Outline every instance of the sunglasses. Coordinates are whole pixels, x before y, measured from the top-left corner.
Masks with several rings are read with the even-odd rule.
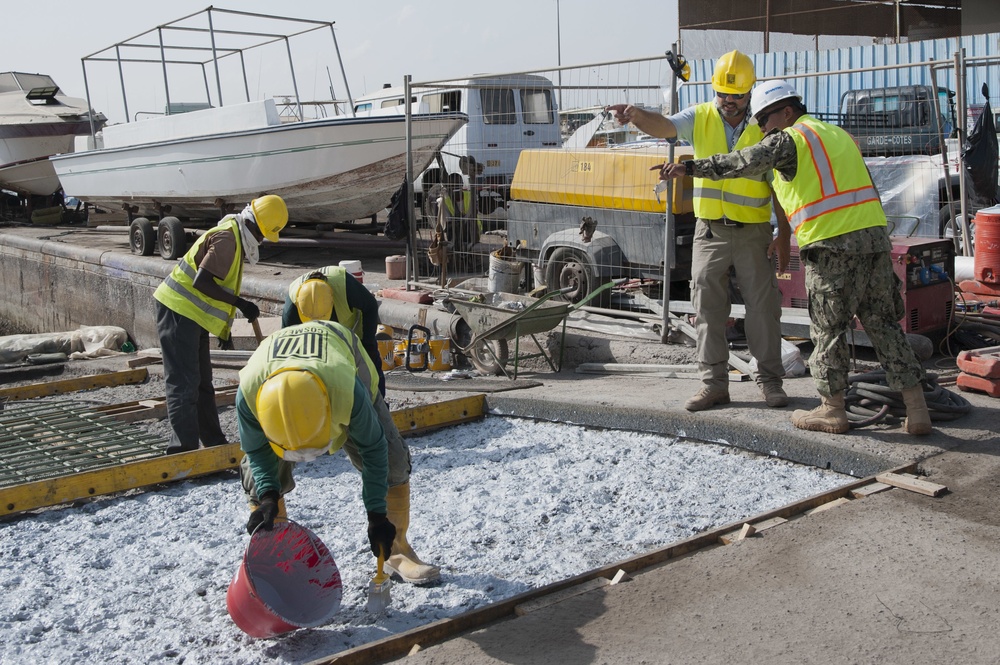
[[[758,126],[764,126],[767,122],[770,117],[775,113],[789,107],[787,105],[783,105],[770,110],[770,111],[759,113],[756,117]]]
[[[730,98],[737,100],[741,100],[746,97],[748,93],[738,94],[733,94],[727,93],[717,92],[717,97],[721,99]]]

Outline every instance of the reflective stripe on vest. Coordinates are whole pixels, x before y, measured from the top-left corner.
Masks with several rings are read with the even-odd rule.
[[[194,261],[198,253],[211,236],[220,232],[230,231],[234,234],[236,247],[233,263],[224,279],[213,278],[218,286],[228,294],[239,295],[243,270],[243,252],[238,223],[234,217],[227,217],[215,227],[205,232],[185,254],[155,291],[154,298],[173,311],[194,321],[213,334],[224,339],[229,338],[229,328],[235,312],[236,306],[208,297],[193,286],[198,269]]]
[[[795,140],[797,155],[797,171],[794,179],[790,183],[779,176],[774,179],[774,189],[787,215],[800,247],[818,241],[861,229],[886,224],[885,214],[862,157],[853,139],[840,128],[817,121],[809,116],[802,116],[794,125],[784,130]]]
[[[693,187],[694,209],[696,217],[710,220],[724,218],[747,223],[761,223],[771,221],[771,190],[764,177],[755,178],[739,178],[714,181],[703,178],[695,178]],[[723,120],[714,103],[708,102],[696,106],[693,139],[695,158],[699,159],[730,152]],[[756,124],[748,124],[737,139],[734,151],[754,145],[762,139],[762,133]]]
[[[356,337],[339,323],[323,321],[313,321],[282,329],[265,339],[240,372],[240,390],[252,413],[257,416],[256,397],[259,389],[271,374],[280,370],[298,369],[312,372],[326,387],[330,399],[332,452],[338,450],[346,440],[353,406],[354,382],[359,377],[366,386],[372,386],[371,375],[375,375],[375,370]],[[377,374],[372,399],[378,394]]]
[[[336,320],[356,334],[360,336],[363,329],[363,317],[361,311],[350,307],[347,302],[346,285],[346,269],[339,266],[325,266],[319,270],[333,291],[334,313]],[[289,286],[288,295],[294,304],[298,289],[312,273],[308,273],[294,280]]]

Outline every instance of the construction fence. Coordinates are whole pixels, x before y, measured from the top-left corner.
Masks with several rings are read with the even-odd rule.
[[[412,214],[408,270],[411,281],[452,287],[468,280],[492,280],[490,290],[529,292],[543,285],[549,290],[562,289],[576,302],[610,279],[622,280],[616,291],[661,301],[668,285],[670,300],[687,298],[693,223],[689,180],[679,179],[672,192],[659,191],[655,164],[692,155],[690,146],[647,137],[632,126],[621,126],[604,110],[607,105],[627,103],[669,115],[672,84],[679,84],[677,109],[709,100],[712,60],[692,62],[689,82],[676,81],[666,56],[441,81],[410,82],[355,101],[363,114],[459,111],[468,115],[468,125],[451,139],[431,165],[412,165]],[[759,57],[759,78],[784,78],[797,87],[812,115],[845,127],[859,143],[883,200],[893,235],[923,238],[953,238],[957,254],[971,253],[975,230],[966,223],[988,203],[964,177],[960,153],[963,134],[987,98],[973,95],[966,80],[988,83],[992,113],[998,108],[997,55],[966,56],[959,49],[951,57],[853,67],[850,61],[831,55],[802,67],[774,54]],[[666,207],[668,192],[674,197],[670,215]]]

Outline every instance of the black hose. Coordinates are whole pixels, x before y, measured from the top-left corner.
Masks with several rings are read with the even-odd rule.
[[[901,393],[890,388],[887,383],[885,370],[877,370],[848,377],[849,385],[845,398],[845,405],[851,428],[861,428],[880,422],[890,415],[899,418],[905,418],[906,412]],[[939,385],[937,374],[927,373],[922,383],[924,395],[931,421],[947,421],[956,419],[970,412],[973,406],[961,395],[950,391]]]

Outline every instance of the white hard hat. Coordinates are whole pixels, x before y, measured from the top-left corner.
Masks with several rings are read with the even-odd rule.
[[[802,97],[791,84],[783,80],[771,80],[759,84],[752,90],[750,104],[751,110],[754,116],[777,102],[794,97],[801,101]]]

